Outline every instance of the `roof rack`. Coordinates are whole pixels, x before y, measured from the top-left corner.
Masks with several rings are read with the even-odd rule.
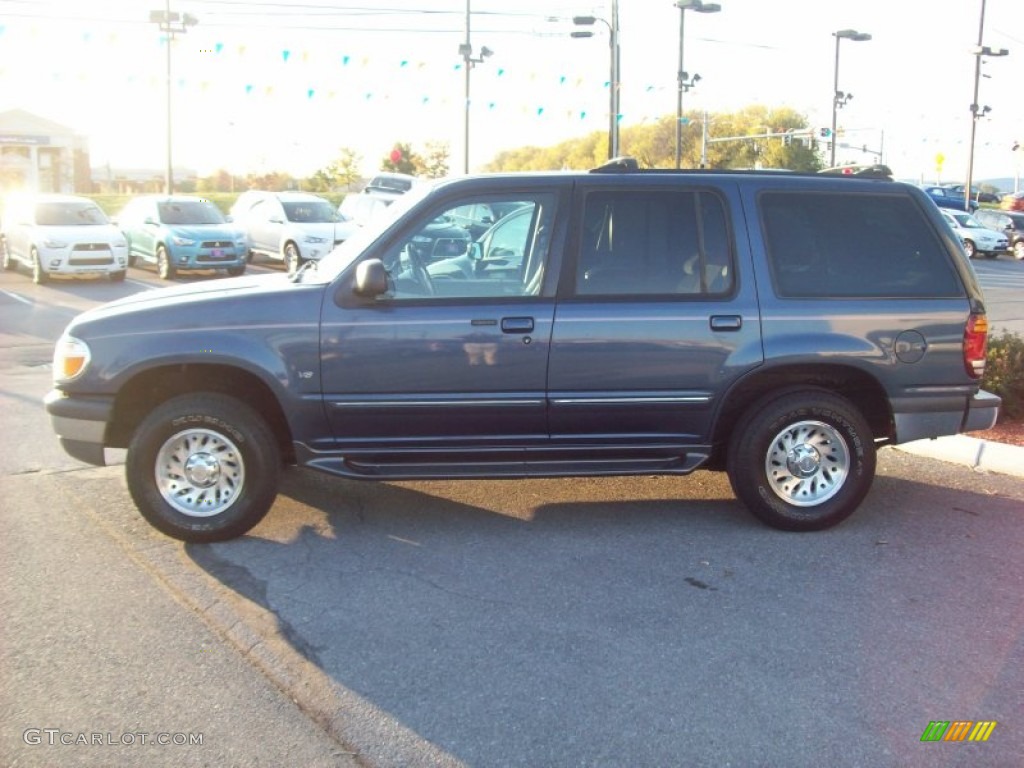
[[[639,165],[636,159],[632,157],[622,156],[611,159],[602,165],[595,168],[591,169],[591,173],[633,172],[639,170]]]
[[[883,164],[876,164],[864,165],[850,164],[852,165],[837,166],[819,171],[820,174],[831,175],[854,176],[865,178],[874,178],[892,180],[893,176],[891,169],[887,166]]]

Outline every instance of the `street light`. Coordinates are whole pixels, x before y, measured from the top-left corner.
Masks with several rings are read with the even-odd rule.
[[[184,34],[189,28],[197,24],[198,20],[189,14],[181,14],[170,11],[170,0],[166,0],[165,10],[154,10],[150,12],[150,22],[158,24],[159,28],[166,36],[166,100],[167,134],[165,181],[167,195],[173,194],[174,185],[172,163],[172,58],[171,51],[172,43],[176,34]]]
[[[701,77],[695,74],[691,79],[684,70],[684,37],[685,11],[690,10],[702,13],[715,13],[721,11],[721,5],[717,3],[706,3],[701,0],[676,0],[675,6],[679,8],[680,13],[679,32],[679,55],[677,77],[677,96],[675,150],[675,169],[681,169],[682,133],[683,107],[683,93],[689,91]]]
[[[851,96],[840,91],[838,86],[839,70],[840,40],[846,39],[856,42],[872,40],[872,35],[851,29],[845,29],[832,33],[836,39],[835,48],[834,82],[832,106],[831,139],[831,151],[829,167],[835,167],[836,163],[837,128],[837,112],[840,107],[845,105]]]
[[[978,100],[982,57],[1000,57],[1008,55],[1009,51],[1005,49],[995,50],[983,45],[985,8],[987,0],[981,0],[981,7],[978,44],[971,52],[975,57],[975,68],[973,94],[973,99],[969,108],[972,114],[967,175],[964,192],[965,196],[964,206],[966,211],[970,210],[971,187],[973,182],[973,170],[977,121],[991,110],[989,106],[979,107]]]
[[[463,58],[465,73],[465,95],[464,132],[464,173],[469,174],[470,121],[471,83],[471,71],[474,65],[482,63],[493,54],[493,51],[485,46],[481,47],[478,57],[473,57],[473,50],[470,40],[471,18],[471,0],[466,0],[465,41],[459,45],[458,52]]]
[[[578,26],[591,26],[598,22],[608,27],[609,33],[610,59],[609,90],[609,143],[608,156],[610,160],[619,155],[619,137],[618,116],[620,111],[619,106],[619,92],[621,79],[618,37],[619,33],[618,10],[618,0],[612,0],[611,21],[593,16],[573,16],[573,23]],[[585,30],[578,30],[571,33],[571,37],[578,38],[585,38],[593,36],[593,32]]]

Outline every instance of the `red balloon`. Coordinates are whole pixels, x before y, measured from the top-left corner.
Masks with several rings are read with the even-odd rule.
[[[390,158],[391,162],[397,164],[402,158],[402,154],[400,150],[396,148],[390,152]]]

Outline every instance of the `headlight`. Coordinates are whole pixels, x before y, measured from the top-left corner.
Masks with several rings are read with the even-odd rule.
[[[45,248],[52,249],[61,249],[67,247],[68,243],[66,242],[51,238],[43,241],[42,244]]]
[[[196,241],[194,240],[177,236],[173,236],[171,239],[172,243],[177,246],[189,246],[194,245]]]
[[[306,235],[304,238],[304,242],[312,244],[321,243],[327,242],[327,238],[322,237],[318,237],[310,235]]]
[[[85,371],[91,359],[91,355],[88,345],[84,342],[74,337],[65,335],[60,338],[55,346],[53,362],[53,377],[55,383],[64,383],[75,379]]]

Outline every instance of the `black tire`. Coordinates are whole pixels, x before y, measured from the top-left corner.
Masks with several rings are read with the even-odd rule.
[[[126,462],[127,485],[136,505],[148,523],[172,538],[192,542],[224,541],[246,533],[263,519],[276,498],[281,459],[276,437],[260,416],[250,407],[229,396],[213,393],[198,393],[179,396],[160,405],[141,422],[130,442]]]
[[[807,389],[765,398],[754,404],[742,418],[730,441],[727,470],[734,492],[758,519],[774,528],[790,531],[810,531],[826,529],[843,521],[855,511],[870,488],[875,473],[876,453],[871,430],[858,410],[848,400],[823,390]]]
[[[229,276],[240,276],[244,274],[246,270],[246,265],[243,264],[239,266],[229,267],[226,271]]]
[[[16,269],[17,265],[7,249],[5,240],[0,237],[0,254],[2,254],[2,268],[6,271],[12,271]]]
[[[35,284],[45,284],[49,282],[49,273],[43,268],[37,248],[33,247],[30,254],[32,273],[32,279]]]
[[[289,241],[285,245],[283,251],[283,259],[287,274],[290,276],[294,275],[300,268],[303,262],[298,248],[294,242]]]
[[[134,267],[137,262],[137,255],[129,252],[128,261],[128,267]]]
[[[1020,240],[1013,244],[1012,249],[1013,255],[1015,259],[1020,260],[1024,260],[1024,240]]]
[[[966,253],[969,259],[975,258],[977,254],[977,250],[975,245],[973,241],[967,239],[963,241],[963,246]]]
[[[169,253],[164,245],[161,244],[156,247],[156,259],[158,276],[162,279],[167,280],[173,280],[176,276],[176,270],[171,261]]]
[[[111,282],[123,282],[126,278],[126,270],[122,270],[109,273],[108,276]]]

